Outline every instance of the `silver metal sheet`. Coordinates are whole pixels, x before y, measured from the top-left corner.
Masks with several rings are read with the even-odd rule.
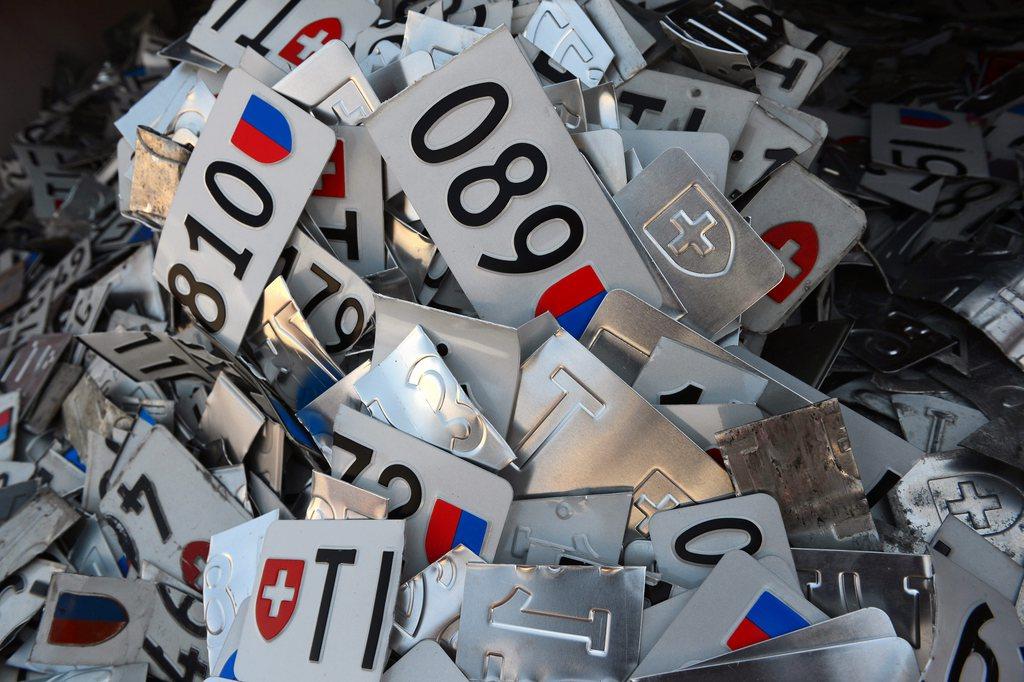
[[[131,193],[125,210],[131,215],[152,226],[160,227],[164,223],[186,164],[191,154],[190,149],[151,129],[139,125],[137,133],[132,164]]]
[[[65,351],[73,340],[71,336],[62,334],[46,334],[34,336],[18,349],[0,377],[0,388],[5,392],[19,391],[24,399],[19,407],[25,414],[29,413],[43,391],[42,390],[52,375]]]
[[[586,87],[591,87],[599,84],[605,72],[611,64],[615,54],[601,33],[579,5],[569,0],[543,0],[535,11],[522,35],[578,79]]]
[[[957,444],[973,432],[988,423],[988,418],[981,412],[965,405],[927,394],[892,394],[891,398],[906,440],[926,453],[946,452],[956,448]]]
[[[677,615],[695,594],[697,590],[686,590],[682,593],[670,596],[663,601],[644,608],[641,638],[640,657],[642,661],[657,641],[661,638],[672,623]]]
[[[148,661],[153,677],[170,682],[206,675],[209,669],[204,638],[206,633],[201,597],[168,574],[149,564],[144,564],[140,573],[144,581],[156,585],[157,604],[153,611],[142,646],[143,660]]]
[[[603,129],[583,132],[573,134],[572,139],[574,143],[585,156],[604,185],[609,194],[613,195],[624,187],[627,182],[625,158],[622,138],[616,131]]]
[[[780,168],[785,162],[798,157],[813,148],[811,141],[766,110],[760,102],[751,110],[750,116],[730,159],[725,194],[732,201],[751,188],[764,176]]]
[[[166,319],[160,286],[152,275],[154,259],[153,249],[145,244],[135,249],[130,256],[123,261],[100,280],[111,283],[106,303],[109,308],[136,309],[147,317],[162,321]],[[117,317],[116,310],[111,315],[111,319]]]
[[[317,471],[313,471],[309,505],[307,507],[305,519],[309,520],[382,519],[386,517],[388,499]]]
[[[767,415],[757,405],[738,403],[694,405],[685,404],[669,405],[659,404],[655,406],[665,417],[688,436],[701,448],[707,451],[718,447],[714,436],[717,432],[746,424],[765,418]]]
[[[101,315],[104,311],[104,306],[109,294],[111,286],[109,282],[102,280],[90,287],[80,288],[77,292],[69,310],[63,328],[63,332],[71,334],[80,334],[93,331]]]
[[[498,28],[472,46],[447,68],[432,73],[386,103],[365,122],[376,143],[482,319],[516,326],[551,308],[559,315],[612,288],[623,287],[658,305],[663,298],[657,284],[629,239],[597,179],[593,177],[506,28]],[[472,177],[508,166],[523,167],[525,158],[535,163],[530,180],[514,183],[496,202],[466,184]],[[503,150],[497,167],[493,150]],[[458,140],[446,146],[436,146],[448,140]],[[450,193],[452,201],[437,201]]]
[[[104,528],[95,517],[85,517],[82,522],[81,530],[68,556],[68,560],[74,568],[74,572],[86,575],[115,578],[128,577],[119,565],[104,532]]]
[[[719,433],[716,438],[739,492],[769,492],[780,502],[791,544],[836,549],[878,549],[879,542],[838,403],[834,398],[817,404]]]
[[[148,670],[148,663],[133,663],[119,666],[92,667],[64,672],[48,678],[49,682],[146,682]]]
[[[787,270],[781,282],[743,314],[742,324],[746,329],[766,333],[779,327],[790,315],[833,270],[840,260],[860,239],[866,225],[865,214],[859,207],[833,190],[821,180],[798,165],[790,163],[779,169],[742,209],[743,214],[749,217],[752,227],[780,257]]]
[[[336,140],[326,165],[305,206],[313,221],[319,228],[334,254],[349,268],[360,276],[367,276],[386,268],[387,258],[384,242],[383,174],[381,156],[365,128],[360,126],[338,125],[333,128]]]
[[[82,497],[82,507],[87,511],[94,513],[98,511],[99,501],[106,490],[103,478],[112,468],[117,458],[117,454],[112,449],[103,436],[95,432],[89,432],[85,447],[79,451],[85,458],[87,464],[86,475]]]
[[[927,455],[909,471],[889,493],[889,501],[895,517],[919,542],[929,543],[949,514],[955,516],[995,546],[1017,561],[1024,561],[1024,530],[1021,526],[1021,516],[1024,511],[1024,476],[1018,468],[964,449],[953,452]]]
[[[587,0],[580,5],[599,33],[605,40],[614,55],[610,66],[606,71],[606,79],[616,83],[631,79],[646,66],[643,51],[635,42],[630,27],[626,26],[624,16],[628,19],[629,15],[620,11],[615,0]]]
[[[64,500],[48,490],[44,489],[30,501],[21,507],[0,526],[0,581],[6,580],[13,573],[47,549],[50,544],[70,528],[80,518],[80,514]]]
[[[502,437],[506,434],[518,388],[520,359],[518,337],[515,329],[476,319],[383,296],[375,296],[376,322],[372,363],[377,365],[400,344],[418,324],[435,344],[439,355],[461,386],[467,387],[473,401]]]
[[[415,12],[407,12],[405,28],[400,56],[404,57],[418,51],[423,51],[429,54],[436,69],[441,68],[462,52],[479,40],[486,31],[480,32],[473,28],[464,28]]]
[[[633,383],[633,389],[661,411],[664,406],[734,402],[753,404],[758,402],[768,383],[767,379],[689,346],[683,345],[663,337],[655,347],[650,358]]]
[[[216,481],[236,499],[244,508],[249,509],[247,485],[247,473],[245,467],[241,464],[230,465],[208,468]]]
[[[561,564],[563,560],[609,566],[618,565],[632,500],[632,491],[615,493],[523,499],[512,502],[494,562],[526,565]]]
[[[429,53],[422,51],[413,52],[375,70],[367,76],[369,83],[381,101],[387,101],[434,70],[434,65]]]
[[[337,414],[332,434],[331,473],[345,481],[384,496],[389,500],[389,519],[406,519],[405,527],[406,539],[403,578],[410,577],[460,543],[486,560],[494,556],[512,498],[512,488],[497,475],[406,434],[365,414],[343,407]],[[451,537],[441,532],[444,521],[457,512],[467,516],[467,533]]]
[[[553,106],[569,132],[574,134],[586,131],[587,127],[582,92],[578,78],[567,81],[550,85],[544,87],[544,92]]]
[[[377,419],[460,457],[494,470],[500,470],[515,459],[515,454],[496,429],[469,398],[442,359],[442,340],[432,340],[417,323],[397,345],[354,385],[362,402]]]
[[[30,502],[34,497],[40,485],[35,479],[31,479],[22,483],[6,486],[0,488],[0,521],[6,522],[9,519],[19,510]]]
[[[806,600],[773,572],[742,551],[731,551],[724,556],[696,591],[633,673],[636,678],[681,669],[710,658],[727,653],[738,644],[733,638],[742,639],[743,635],[736,636],[735,631],[757,601],[763,598],[777,607],[786,606],[790,612],[786,623],[775,631],[775,636],[827,620],[827,616]]]
[[[840,412],[844,421],[864,488],[874,498],[879,498],[885,494],[885,489],[879,490],[880,485],[884,488],[889,470],[897,475],[904,475],[922,456],[920,450],[846,406],[840,406]],[[794,401],[821,402],[829,397],[825,394],[777,368],[740,346],[730,346],[727,350],[737,358],[770,378],[778,390],[772,397],[786,400],[763,405],[767,411],[775,413],[795,408]],[[766,391],[766,397],[774,389],[771,383]]]
[[[615,202],[666,280],[687,309],[687,320],[713,333],[720,330],[779,283],[784,275],[782,263],[711,183],[687,154],[681,150],[669,149],[615,196]]]
[[[482,562],[481,558],[462,544],[449,551],[411,578],[400,585],[395,607],[395,620],[390,640],[391,649],[400,655],[405,655],[418,644],[425,641],[439,644],[452,653],[457,647],[460,616],[469,562]]]
[[[627,540],[646,534],[640,528],[653,512],[733,492],[728,475],[709,457],[566,332],[561,329],[524,362],[520,389],[509,437],[518,460],[502,472],[519,495],[570,493],[582,494],[623,487],[633,490],[633,504],[628,525]]]
[[[617,88],[619,110],[625,126],[651,130],[676,130],[720,133],[726,138],[730,152],[736,146],[757,99],[756,94],[745,90],[664,72],[647,69]]]
[[[19,484],[28,480],[33,477],[37,464],[33,461],[5,461],[0,463],[0,489]]]
[[[625,290],[613,290],[604,298],[580,339],[583,345],[625,382],[632,384],[653,353],[658,342],[664,337],[695,348],[708,354],[743,368],[745,364],[704,336],[671,318]]]
[[[39,558],[31,562],[5,581],[5,587],[0,590],[0,644],[7,644],[13,634],[36,615],[43,606],[46,598],[48,587],[54,575],[65,572],[66,568],[63,564]]]
[[[138,569],[142,560],[149,561],[166,572],[179,577],[187,584],[198,589],[202,563],[206,560],[211,535],[249,520],[250,516],[230,493],[162,426],[154,426],[148,431],[136,452],[112,473],[107,492],[100,501],[100,511],[113,526],[130,564]]]
[[[740,548],[771,570],[796,591],[800,585],[778,503],[770,495],[754,494],[686,506],[678,509],[658,512],[650,519],[650,534],[658,569],[661,579],[688,589],[697,588],[727,552]]]
[[[852,682],[872,682],[883,679],[899,682],[914,682],[920,676],[911,649],[906,641],[897,637],[889,637],[776,654],[768,656],[712,666],[702,666],[670,674],[635,678],[647,682],[655,682],[703,680],[710,682],[739,679],[798,679],[803,678],[848,680]]]
[[[212,382],[213,378],[207,370],[200,365],[188,350],[173,337],[167,333],[142,331],[135,332],[113,331],[81,335],[79,340],[116,368],[137,382],[191,378]],[[103,389],[103,382],[96,380]]]
[[[209,542],[209,551],[203,572],[202,591],[208,661],[215,662],[220,659],[220,653],[227,643],[228,633],[245,600],[251,596],[256,574],[258,560],[264,536],[269,525],[279,518],[278,511],[271,511],[259,517],[212,535]]]
[[[426,641],[421,643],[408,652],[385,672],[382,678],[382,682],[417,682],[421,680],[428,679],[434,682],[466,682],[467,679],[438,644],[431,641]]]
[[[262,309],[258,314],[259,322],[255,330],[245,340],[266,379],[291,409],[298,409],[315,399],[343,377],[342,372],[321,344],[305,319],[297,302],[291,295],[283,277],[278,277],[267,286],[262,299]]]
[[[234,462],[240,464],[266,421],[263,412],[246,397],[245,393],[234,384],[226,373],[222,372],[217,378],[209,395],[199,423],[199,436],[208,442],[223,439]]]
[[[817,79],[823,68],[823,62],[817,55],[790,45],[783,45],[767,60],[755,69],[755,82],[762,95],[786,106],[800,107],[817,83]]]
[[[836,550],[793,548],[792,554],[803,583],[802,591],[811,602],[833,617],[855,613],[866,607],[875,607],[887,613],[896,634],[909,642],[915,651],[919,665],[923,669],[931,653],[935,610],[932,561],[928,555]]]
[[[643,167],[649,166],[662,154],[671,149],[680,149],[687,153],[698,167],[718,190],[722,191],[725,185],[727,163],[729,159],[729,147],[727,139],[721,134],[713,132],[697,132],[670,130],[638,130],[622,129],[617,132],[621,136],[625,150],[634,152]],[[640,173],[634,173],[629,178],[631,182]]]
[[[273,86],[276,91],[308,109],[313,109],[318,118],[328,124],[356,125],[378,107],[380,103],[345,43],[339,40],[333,40],[328,42],[297,67],[282,78]]]
[[[623,679],[634,668],[638,660],[644,579],[642,567],[604,568],[584,566],[557,567],[471,564],[468,568],[456,663],[472,679]]]
[[[1024,663],[1019,655],[1024,643],[1024,632],[1014,607],[1012,592],[1019,590],[1023,568],[984,543],[979,536],[956,519],[950,518],[944,521],[932,542],[930,552],[933,564],[936,605],[935,641],[930,662],[921,679],[927,682],[963,679],[965,674],[973,674],[974,679],[1018,679],[1024,676]],[[999,571],[985,571],[994,561],[1001,564]]]
[[[67,497],[82,490],[85,480],[85,473],[66,458],[60,451],[62,447],[58,441],[54,441],[50,448],[46,451],[41,459],[37,462],[35,476],[45,483],[54,492],[63,497]]]
[[[374,23],[380,15],[380,8],[373,4],[341,5],[320,0],[295,0],[283,4],[279,2],[236,5],[229,0],[217,0],[197,22],[188,36],[188,44],[231,67],[237,66],[246,46],[257,48],[277,67],[288,70],[300,64],[329,40],[342,38],[348,45],[354,43],[357,34]]]
[[[746,661],[776,654],[799,650],[803,651],[824,646],[886,638],[893,638],[897,636],[889,617],[882,610],[871,607],[865,607],[798,630],[745,647],[702,663],[700,667],[738,661]]]
[[[30,412],[24,413],[21,425],[29,433],[45,433],[60,410],[63,402],[84,372],[80,365],[66,362],[59,362],[41,394],[37,398],[35,403]]]
[[[620,129],[620,121],[617,106],[617,100],[614,87],[611,83],[606,83],[583,90],[583,98],[586,115],[588,130],[607,129]]]

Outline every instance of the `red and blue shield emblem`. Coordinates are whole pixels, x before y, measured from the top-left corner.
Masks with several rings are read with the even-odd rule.
[[[553,284],[541,295],[535,310],[535,315],[551,312],[562,327],[574,337],[579,339],[607,292],[604,285],[592,266],[587,265],[569,274]]]
[[[100,644],[114,637],[128,626],[129,618],[126,609],[115,598],[99,595],[64,592],[58,595],[53,618],[47,638],[50,645],[89,646]]]
[[[13,407],[10,407],[0,413],[0,443],[4,443],[9,439],[11,432],[13,409]]]
[[[444,500],[438,499],[435,503],[429,520],[424,543],[428,561],[433,562],[455,547],[461,544],[476,554],[480,553],[487,529],[487,522],[482,518]]]
[[[726,644],[730,650],[735,650],[773,638],[809,626],[809,622],[793,609],[770,592],[763,591],[728,638]]]
[[[265,164],[272,164],[283,160],[289,156],[292,150],[292,136],[289,124],[285,116],[275,107],[256,95],[251,95],[231,137],[231,144],[257,162]]]
[[[922,128],[938,129],[947,127],[953,123],[949,118],[935,111],[902,107],[899,111],[900,124],[906,126]]]

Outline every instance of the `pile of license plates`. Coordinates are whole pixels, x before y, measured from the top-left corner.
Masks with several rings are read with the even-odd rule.
[[[119,27],[109,60],[76,80],[63,73],[37,120],[18,135],[0,173],[0,679],[97,681],[467,680],[1024,680],[1024,194],[1024,18],[1017,2],[838,3],[804,0],[765,7],[752,0],[218,0],[174,41],[147,19]]]

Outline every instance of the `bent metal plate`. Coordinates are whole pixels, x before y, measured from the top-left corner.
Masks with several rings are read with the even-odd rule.
[[[623,287],[656,306],[663,302],[659,289],[599,185],[505,27],[482,38],[446,65],[387,102],[365,121],[365,125],[482,319],[516,326],[550,309],[567,329],[583,328],[606,291]]]
[[[228,76],[203,131],[203,136],[184,171],[161,236],[154,265],[154,276],[230,352],[236,351],[259,297],[335,144],[332,131],[242,70],[235,69]]]

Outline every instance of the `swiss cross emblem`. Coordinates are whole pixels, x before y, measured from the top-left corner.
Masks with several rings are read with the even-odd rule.
[[[658,213],[643,225],[643,230],[650,243],[671,265],[684,274],[699,278],[713,278],[723,276],[730,271],[735,255],[736,244],[730,220],[721,213],[708,193],[696,183],[691,183]]]
[[[270,641],[281,633],[287,625],[295,610],[304,569],[304,561],[296,559],[274,559],[266,560],[257,590],[254,610],[257,627],[264,640]]]
[[[282,58],[297,66],[328,42],[332,40],[340,40],[343,32],[342,25],[339,19],[332,17],[328,17],[309,23],[300,30],[279,53]]]

